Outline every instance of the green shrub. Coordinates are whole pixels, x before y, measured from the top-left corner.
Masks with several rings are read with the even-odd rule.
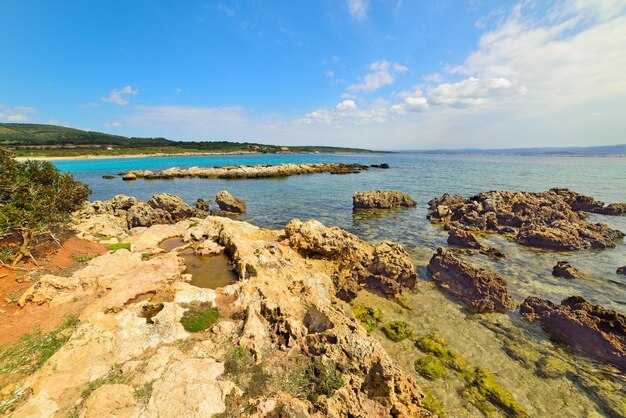
[[[318,360],[310,364],[307,370],[306,375],[311,385],[310,391],[307,398],[313,403],[317,403],[319,396],[323,395],[329,397],[333,395],[335,391],[343,386],[343,380],[342,375],[334,364],[327,366]]]
[[[412,336],[412,330],[410,326],[406,323],[401,321],[393,321],[388,323],[383,327],[383,331],[388,338],[394,342],[398,342],[403,340]]]
[[[91,192],[88,186],[78,181],[69,173],[61,173],[52,163],[45,161],[31,161],[19,162],[15,160],[11,152],[0,147],[0,239],[15,235],[20,241],[19,251],[13,255],[13,264],[17,263],[25,256],[31,256],[30,250],[37,240],[43,236],[52,234],[61,226],[69,220],[69,215],[81,206]]]
[[[188,310],[183,315],[180,321],[186,331],[192,333],[204,331],[216,323],[219,317],[218,311],[212,307],[211,302],[201,302],[199,303],[195,302],[187,306]]]

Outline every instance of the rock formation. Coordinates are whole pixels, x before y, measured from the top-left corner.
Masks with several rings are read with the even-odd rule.
[[[237,166],[211,167],[192,167],[184,169],[176,167],[169,168],[161,171],[155,172],[147,170],[136,170],[125,173],[122,177],[123,180],[135,180],[139,178],[148,179],[200,178],[210,179],[214,178],[227,179],[237,179],[260,178],[283,177],[297,175],[323,173],[344,174],[358,173],[370,167],[358,164],[336,163],[312,163],[310,164],[289,164],[267,165]]]
[[[552,274],[553,276],[558,277],[569,279],[576,279],[580,278],[579,271],[575,268],[567,261],[562,260],[557,262],[557,264],[553,267]]]
[[[387,209],[399,207],[412,207],[416,206],[416,202],[408,195],[402,192],[394,190],[373,190],[375,191],[361,192],[355,192],[353,196],[353,209]]]
[[[215,200],[221,210],[223,211],[240,214],[246,212],[246,205],[244,201],[235,197],[229,192],[224,190],[217,193]]]
[[[580,296],[573,296],[563,300],[559,306],[547,300],[534,297],[527,298],[520,307],[520,313],[529,320],[535,320],[539,322],[544,330],[555,340],[568,344],[584,352],[593,358],[614,365],[622,371],[626,371],[626,317],[616,311],[593,305]]]
[[[531,246],[556,250],[572,250],[613,247],[616,241],[624,237],[624,233],[610,228],[604,224],[587,222],[585,213],[621,214],[622,203],[606,206],[590,197],[563,189],[552,189],[541,193],[498,191],[481,193],[466,199],[461,196],[448,194],[432,199],[429,203],[430,211],[428,217],[432,222],[441,223],[460,229],[501,232],[508,234],[515,234],[515,240],[521,244]]]
[[[495,248],[482,245],[470,231],[451,227],[449,231],[447,242],[451,245],[462,249],[466,252],[482,254],[492,257],[504,257],[504,254],[499,250]]]
[[[626,275],[626,266],[621,266],[623,267],[619,267],[616,271],[617,274]]]
[[[493,271],[475,268],[470,264],[454,256],[443,248],[439,248],[428,263],[428,271],[435,282],[443,291],[449,293],[459,299],[473,313],[505,312],[515,307],[515,303],[508,293],[505,279]]]
[[[350,301],[355,297],[358,290],[363,286],[389,297],[393,297],[400,294],[403,288],[414,288],[416,280],[415,268],[409,256],[400,244],[384,241],[377,246],[370,244],[347,232],[336,227],[326,227],[318,221],[312,220],[303,223],[297,219],[291,221],[285,228],[285,233],[290,246],[309,258],[333,260],[333,268],[331,272],[337,291],[337,295],[341,300]]]
[[[25,394],[12,413],[13,417],[116,416],[140,417],[233,415],[244,405],[251,416],[383,416],[432,417],[422,406],[424,394],[413,379],[396,367],[383,349],[358,322],[347,305],[337,299],[334,274],[342,263],[363,269],[364,279],[385,288],[414,283],[415,275],[411,261],[399,245],[387,242],[375,247],[337,228],[327,228],[318,223],[292,221],[285,231],[271,231],[221,217],[209,217],[122,231],[118,238],[130,243],[130,250],[123,249],[91,259],[86,266],[67,277],[50,276],[37,283],[21,298],[21,303],[44,303],[59,304],[76,299],[89,301],[69,339],[43,366],[19,384]],[[176,250],[165,252],[157,246],[163,239],[176,236],[195,244],[213,243],[206,248],[224,248],[241,280],[218,290],[198,288],[190,285]],[[209,329],[190,335],[180,321],[196,305],[216,308],[220,319]],[[91,205],[91,219],[76,218],[76,226],[81,236],[105,240],[95,228],[118,218],[107,210],[97,214]]]

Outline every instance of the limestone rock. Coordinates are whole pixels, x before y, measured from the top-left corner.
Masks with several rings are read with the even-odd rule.
[[[137,179],[136,173],[130,172],[122,175],[122,180],[127,181],[132,181]]]
[[[194,210],[179,197],[166,193],[161,193],[153,196],[147,203],[154,209],[160,209],[169,214],[174,222],[194,216]]]
[[[520,313],[528,319],[539,321],[542,327],[553,339],[570,345],[584,352],[597,360],[611,364],[619,368],[622,372],[626,371],[626,317],[613,310],[606,309],[601,306],[593,305],[580,296],[573,296],[563,300],[558,306],[547,300],[531,297],[527,298],[520,307]]]
[[[568,262],[563,260],[564,261],[558,261],[556,265],[553,267],[552,274],[553,276],[558,277],[569,279],[576,279],[580,278],[579,271],[575,268]]]
[[[141,409],[137,401],[134,390],[131,386],[120,384],[105,384],[94,391],[85,402],[85,404],[79,415],[80,418],[106,418],[110,417],[125,418],[137,417]]]
[[[355,192],[353,196],[353,205],[354,209],[369,209],[373,208],[380,209],[387,209],[399,207],[412,207],[416,206],[416,202],[408,195],[402,192],[394,190],[373,190],[375,191],[361,192]]]
[[[128,210],[127,215],[128,228],[143,227],[147,227],[159,224],[169,224],[173,223],[171,215],[161,208],[155,208],[148,204],[143,202],[139,202]]]
[[[242,214],[246,212],[246,205],[244,201],[235,197],[227,191],[224,191],[217,192],[215,200],[221,210],[223,211]]]
[[[508,293],[505,279],[496,273],[486,269],[479,269],[466,262],[454,257],[449,251],[439,248],[428,263],[428,271],[437,285],[444,291],[460,299],[473,313],[505,312],[515,307],[515,303]]]

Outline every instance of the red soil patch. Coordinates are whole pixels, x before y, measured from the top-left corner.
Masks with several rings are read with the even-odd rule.
[[[15,302],[24,291],[34,284],[36,280],[31,281],[30,275],[36,273],[38,278],[41,273],[63,274],[64,270],[75,268],[80,262],[84,262],[90,258],[107,252],[107,246],[71,236],[60,245],[50,244],[38,249],[36,255],[39,267],[30,262],[22,266],[25,270],[14,270],[0,266],[0,345],[5,345],[15,341],[21,336],[38,328],[45,333],[55,328],[67,314],[79,314],[88,302],[83,300],[52,307],[47,304],[41,305],[28,304],[25,308],[19,308]]]

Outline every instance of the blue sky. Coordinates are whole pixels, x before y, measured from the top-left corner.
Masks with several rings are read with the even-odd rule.
[[[220,1],[104,0],[98,1],[4,0],[0,2],[0,39],[4,39],[0,62],[0,121],[51,123],[130,136],[160,136],[184,140],[245,140],[269,143],[340,145],[390,149],[588,145],[626,143],[626,76],[626,0],[585,1],[581,0],[508,3],[485,0],[454,1],[362,0],[278,1]]]

